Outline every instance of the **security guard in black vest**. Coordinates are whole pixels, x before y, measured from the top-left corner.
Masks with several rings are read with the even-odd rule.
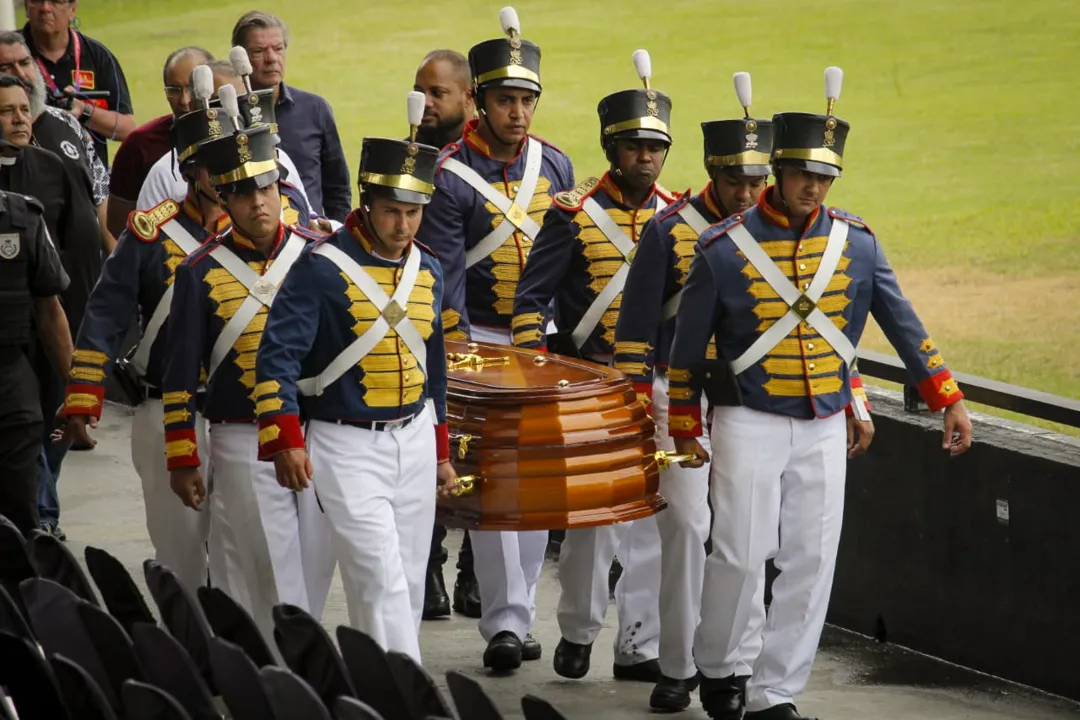
[[[31,339],[31,316],[35,317],[37,328],[56,370],[66,377],[73,349],[70,331],[58,295],[66,289],[69,281],[44,223],[42,205],[32,198],[0,191],[0,511],[24,534],[38,527],[36,485],[44,422],[52,418],[43,418],[36,377],[25,353]]]

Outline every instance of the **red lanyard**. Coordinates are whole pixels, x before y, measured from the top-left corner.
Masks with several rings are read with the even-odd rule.
[[[81,39],[78,32],[69,29],[69,37],[74,46],[74,64],[73,85],[76,91],[81,90]],[[56,83],[40,57],[35,56],[35,60],[39,67],[44,80],[51,91],[55,92],[60,89]]]

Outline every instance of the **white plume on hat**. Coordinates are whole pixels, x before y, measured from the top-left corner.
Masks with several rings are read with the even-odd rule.
[[[843,78],[843,70],[835,66],[831,66],[825,69],[825,94],[828,105],[827,113],[831,115],[834,102],[840,97]]]
[[[649,81],[652,75],[651,57],[648,51],[643,49],[637,49],[632,55],[632,59],[638,76],[644,83],[647,89],[649,86]]]
[[[417,91],[410,91],[407,96],[407,112],[410,129],[410,137],[411,141],[415,141],[416,137],[416,132],[422,121],[426,102],[425,94]]]
[[[206,65],[199,65],[194,70],[192,74],[193,95],[196,100],[203,101],[203,108],[209,107],[209,101],[213,95],[213,74],[211,68]]]
[[[245,48],[241,46],[234,46],[229,53],[229,60],[233,68],[242,79],[247,91],[251,92],[250,76],[253,72],[253,68],[248,54]]]
[[[743,107],[747,117],[749,117],[749,109],[752,103],[752,88],[751,77],[748,72],[736,72],[733,76],[734,87],[741,106]]]
[[[501,9],[499,15],[501,25],[504,32],[511,37],[521,34],[521,26],[517,12],[512,6],[508,6]]]
[[[237,92],[235,86],[228,84],[224,84],[218,88],[218,98],[221,104],[223,110],[228,117],[235,119],[238,128],[244,128],[244,122],[239,119],[240,113],[237,98]]]

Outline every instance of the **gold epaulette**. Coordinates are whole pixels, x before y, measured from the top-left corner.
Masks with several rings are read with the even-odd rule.
[[[159,237],[161,226],[180,213],[180,205],[170,197],[155,207],[147,211],[136,210],[129,215],[128,224],[130,230],[141,240],[145,242],[152,242]]]
[[[596,177],[590,177],[577,185],[573,190],[561,192],[554,196],[553,203],[566,210],[580,210],[585,199],[588,197],[599,187],[600,179]]]

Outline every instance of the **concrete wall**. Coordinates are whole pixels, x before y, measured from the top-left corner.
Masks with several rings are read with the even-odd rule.
[[[871,389],[877,434],[869,455],[849,463],[844,524],[829,619],[831,623],[921,651],[945,660],[1080,700],[1080,501],[1080,441],[996,418],[975,418],[975,444],[966,455],[952,460],[941,448],[941,415],[905,413],[898,393]]]

